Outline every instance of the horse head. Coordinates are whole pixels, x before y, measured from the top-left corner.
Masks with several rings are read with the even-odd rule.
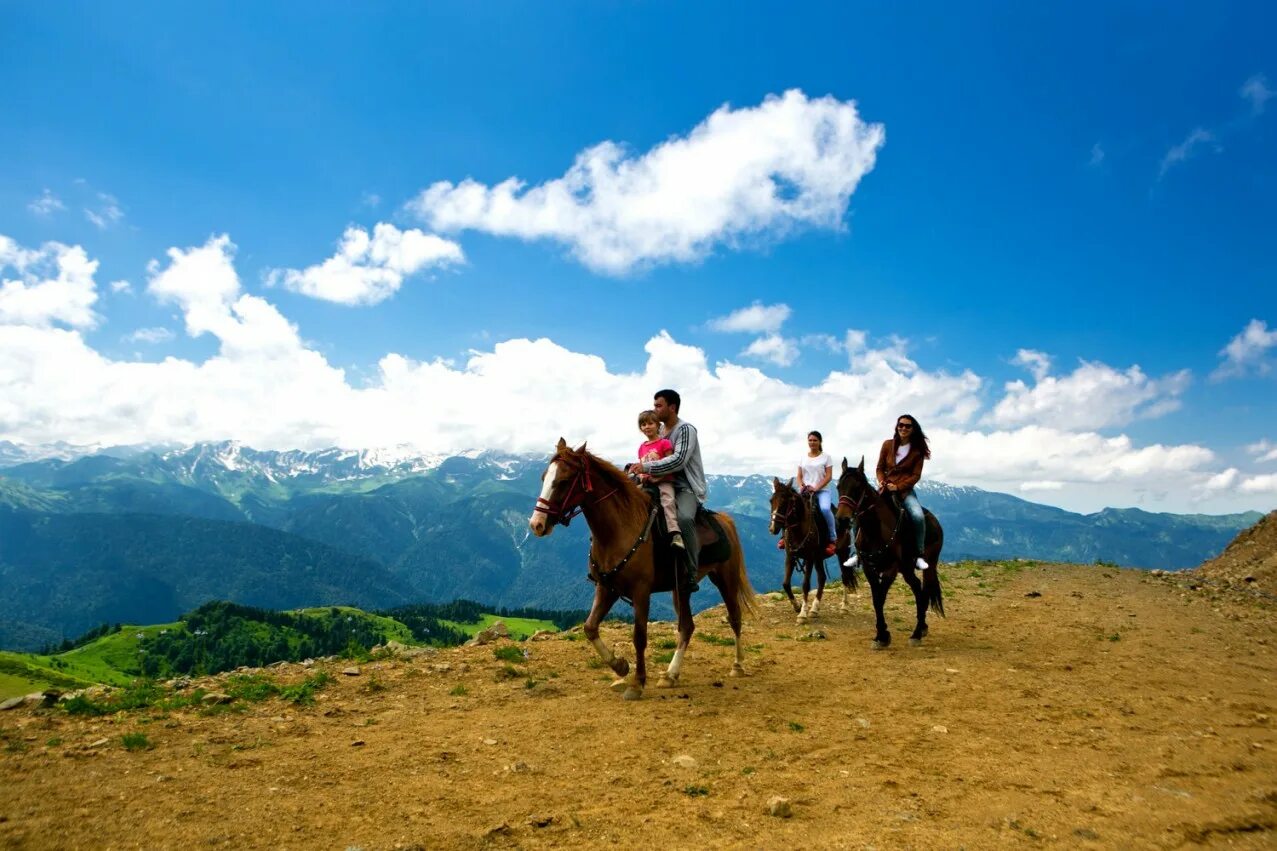
[[[856,467],[849,466],[846,458],[842,458],[841,471],[837,485],[838,498],[837,516],[840,520],[855,519],[877,500],[877,492],[868,480],[864,468],[864,456]]]
[[[529,522],[530,531],[538,537],[548,536],[556,524],[568,525],[572,517],[579,513],[587,494],[593,490],[593,483],[590,473],[590,456],[584,443],[576,450],[571,449],[561,436],[547,467],[542,474],[542,487]]]
[[[770,534],[778,534],[785,526],[793,524],[796,512],[800,509],[797,493],[792,486],[792,478],[786,484],[774,477],[773,481],[774,489],[770,501],[771,517],[769,527]]]

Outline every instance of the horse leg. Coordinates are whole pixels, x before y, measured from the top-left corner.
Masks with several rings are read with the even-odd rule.
[[[787,552],[785,559],[784,576],[782,586],[784,592],[788,598],[795,613],[799,612],[800,608],[794,597],[791,586],[792,575],[794,567],[794,559],[792,555]]]
[[[690,594],[676,589],[674,593],[678,596],[679,600],[677,607],[678,623],[678,642],[672,658],[665,672],[658,683],[658,687],[671,687],[677,684],[680,675],[684,657],[695,627],[691,612],[690,599]],[[638,613],[636,609],[636,623]]]
[[[818,616],[820,606],[823,596],[823,592],[826,582],[826,573],[824,565],[824,559],[820,559],[816,564],[817,586],[816,595],[809,611],[810,617],[814,618]]]
[[[886,596],[890,586],[894,580],[895,572],[889,572],[885,576],[881,576],[878,583],[873,587],[873,598],[876,620],[876,635],[872,643],[873,649],[883,649],[891,645],[891,634],[885,621],[884,610]]]
[[[623,694],[624,700],[636,700],[641,698],[646,682],[645,652],[647,644],[647,633],[650,602],[650,591],[641,591],[634,595],[633,602],[634,619],[633,642],[635,651],[636,669],[633,681],[629,683]]]
[[[583,630],[587,638],[595,648],[603,662],[609,666],[618,677],[625,677],[629,672],[629,664],[624,658],[616,656],[612,651],[599,637],[599,626],[617,600],[619,596],[599,585],[596,588],[591,610],[583,626]]]
[[[922,639],[928,634],[928,627],[926,623],[927,599],[922,580],[918,577],[916,571],[907,570],[902,573],[904,579],[914,594],[917,611],[917,619],[915,628],[910,637],[910,645],[915,646],[920,645]]]
[[[811,569],[810,565],[805,565],[802,569],[803,574],[802,593],[802,605],[797,616],[797,623],[800,625],[806,624],[810,617],[810,612],[808,598],[810,590],[811,580]]]

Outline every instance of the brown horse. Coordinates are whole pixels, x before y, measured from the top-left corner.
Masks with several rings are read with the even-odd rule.
[[[771,515],[769,531],[772,535],[783,534],[785,557],[782,587],[798,617],[798,623],[803,624],[818,616],[826,580],[825,559],[825,543],[822,539],[821,526],[825,521],[808,499],[798,493],[792,486],[792,478],[787,484],[774,477],[773,482],[774,490],[770,501]],[[791,578],[796,566],[803,575],[803,602],[801,608],[792,593]],[[843,568],[843,611],[847,609],[847,589],[857,587],[854,571]],[[850,534],[842,533],[835,543],[840,552],[838,560],[839,566],[849,556]],[[817,588],[815,598],[809,601],[812,568],[817,575]]]
[[[906,513],[870,484],[865,474],[863,456],[858,467],[850,467],[844,457],[837,487],[839,498],[837,513],[839,518],[853,520],[856,528],[855,545],[865,577],[870,586],[876,618],[876,634],[872,644],[876,650],[890,646],[891,638],[883,613],[886,593],[899,573],[914,593],[917,609],[916,627],[910,637],[910,644],[918,645],[928,632],[926,617],[928,607],[944,616],[942,591],[938,575],[939,558],[943,543],[943,530],[931,512],[924,509],[926,524],[925,546],[922,555],[931,567],[920,580],[916,571],[913,537],[905,527]]]
[[[689,586],[670,546],[657,543],[653,531],[658,505],[622,471],[581,447],[572,451],[561,437],[542,478],[542,489],[529,523],[532,533],[541,538],[550,534],[557,523],[565,526],[578,512],[584,516],[592,534],[589,562],[596,593],[583,630],[601,657],[620,678],[629,674],[629,662],[615,654],[599,637],[599,624],[619,598],[629,599],[634,611],[633,641],[636,659],[635,675],[625,683],[624,699],[639,699],[646,684],[645,650],[651,594],[671,591],[678,620],[678,642],[672,660],[658,683],[659,688],[676,685],[693,629]],[[710,531],[698,525],[697,532],[703,541],[698,578],[707,576],[720,591],[735,638],[735,659],[729,676],[744,676],[741,631],[742,610],[758,613],[734,522],[725,514],[714,514],[730,549],[723,561],[707,562],[718,547],[703,539]]]

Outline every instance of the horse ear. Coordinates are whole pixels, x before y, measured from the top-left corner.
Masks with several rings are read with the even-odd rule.
[[[787,485],[788,487],[792,488],[793,486],[794,479],[792,477],[788,480]]]
[[[846,473],[849,467],[848,462],[846,457],[844,456],[841,463],[841,472]]]
[[[586,451],[587,443],[583,442],[579,448],[575,451],[579,454],[584,454]]]
[[[773,481],[774,487],[778,489],[781,487],[781,483],[778,477],[773,477]]]
[[[863,454],[859,464],[858,468],[863,474],[864,468],[864,457]]]
[[[556,446],[556,450],[563,450],[567,448],[566,442],[564,438],[560,437]]]

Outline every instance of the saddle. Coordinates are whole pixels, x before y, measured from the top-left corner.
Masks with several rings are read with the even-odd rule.
[[[714,512],[700,504],[694,522],[699,549],[699,564],[713,564],[725,561],[732,555],[731,544],[718,522]],[[658,489],[651,486],[643,486],[657,514],[653,530],[659,533],[659,539],[664,549],[669,548],[670,530],[666,526],[664,514],[660,509]]]

